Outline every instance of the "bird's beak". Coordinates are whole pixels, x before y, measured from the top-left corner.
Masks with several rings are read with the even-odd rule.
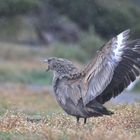
[[[49,71],[50,69],[48,65],[48,60],[46,58],[43,62],[45,63],[47,67],[46,66],[46,71]]]

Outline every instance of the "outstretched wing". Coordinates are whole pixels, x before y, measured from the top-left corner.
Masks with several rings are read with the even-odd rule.
[[[110,83],[113,77],[114,73],[115,70],[121,60],[124,53],[125,48],[126,48],[129,31],[130,30],[127,30],[121,33],[117,36],[112,39],[99,50],[95,57],[84,70],[85,75],[83,79],[84,87],[84,92],[82,92],[82,95],[83,101],[85,105],[95,98],[101,94]]]
[[[136,40],[129,42],[125,49],[123,54],[122,59],[119,63],[117,67],[115,69],[113,77],[110,83],[106,88],[100,95],[96,97],[96,101],[97,101],[103,104],[104,103],[109,100],[113,97],[115,97],[121,93],[128,85],[136,79],[136,77],[140,75],[140,39],[139,39],[137,40]]]

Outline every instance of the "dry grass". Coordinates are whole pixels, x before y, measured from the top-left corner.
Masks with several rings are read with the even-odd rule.
[[[140,108],[140,103],[128,104],[114,105],[110,107],[116,113],[111,116],[107,116],[96,118],[92,118],[88,119],[88,123],[85,125],[83,125],[83,121],[81,118],[81,124],[77,125],[74,117],[69,116],[62,112],[62,110],[58,107],[56,103],[53,99],[48,93],[47,87],[39,90],[32,89],[23,85],[9,85],[4,85],[0,89],[0,100],[1,110],[0,125],[0,140],[2,135],[9,135],[10,140],[27,138],[31,139],[40,139],[63,140],[98,140],[113,140],[111,139],[118,140],[137,140],[140,135],[140,113],[139,106]],[[6,139],[6,136],[3,137]]]

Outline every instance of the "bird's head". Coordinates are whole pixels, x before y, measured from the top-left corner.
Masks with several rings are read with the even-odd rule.
[[[76,70],[76,69],[72,63],[72,62],[69,61],[69,60],[61,58],[51,57],[44,60],[44,61],[47,65],[47,71],[50,70],[51,70],[56,74],[58,75],[69,74],[74,71]]]

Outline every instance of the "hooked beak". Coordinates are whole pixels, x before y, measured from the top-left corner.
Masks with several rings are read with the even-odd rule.
[[[48,59],[46,59],[42,62],[46,63],[47,67],[46,66],[46,71],[49,71],[50,69],[48,65]]]

